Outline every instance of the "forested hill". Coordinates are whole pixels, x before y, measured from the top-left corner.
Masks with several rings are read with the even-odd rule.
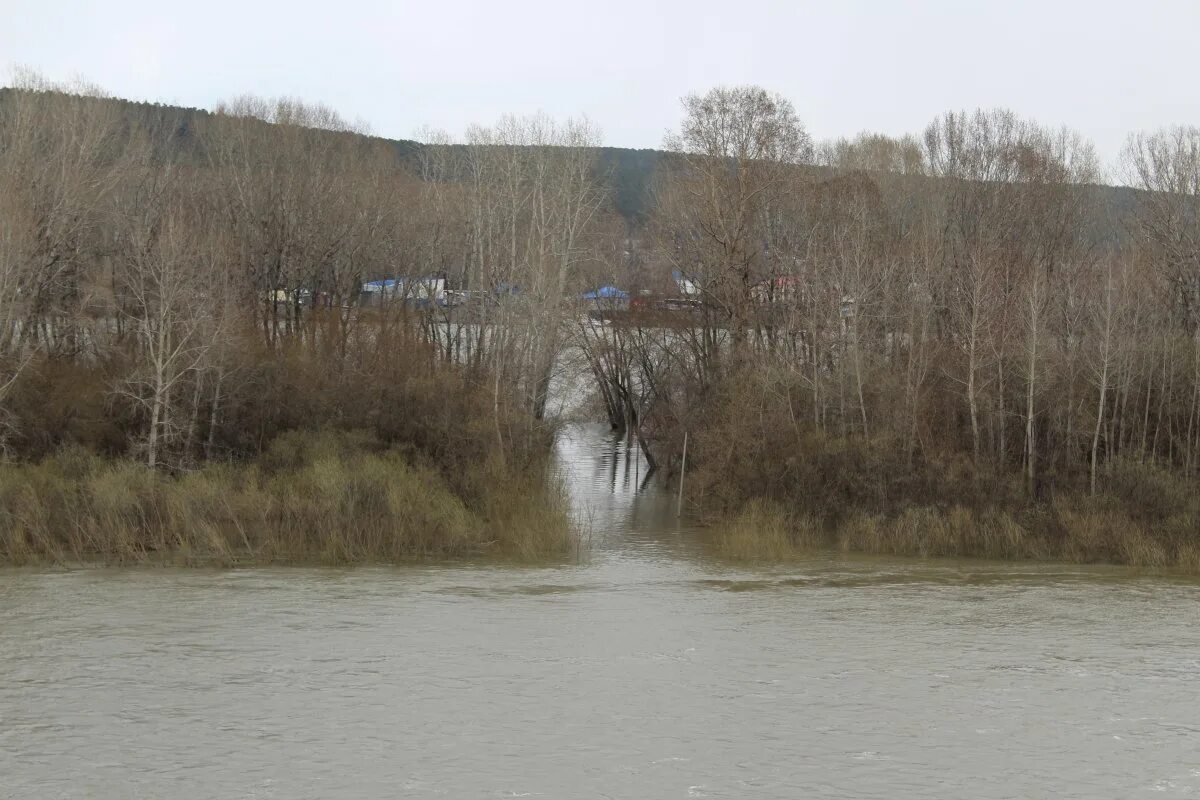
[[[627,220],[636,221],[647,213],[651,203],[651,181],[658,167],[667,153],[661,150],[602,147],[596,149],[598,168],[609,175],[613,188],[613,204],[616,211]],[[174,141],[181,148],[197,157],[198,139],[193,135],[197,125],[213,115],[209,110],[119,99],[96,100],[118,104],[131,129],[139,128],[149,132],[154,139]],[[1096,221],[1099,236],[1119,236],[1122,223],[1132,209],[1136,195],[1134,190],[1118,186],[1097,186]],[[399,163],[416,163],[423,145],[417,141],[356,134],[330,134],[360,136],[366,141],[385,142],[394,149]],[[0,88],[0,105],[13,89]]]

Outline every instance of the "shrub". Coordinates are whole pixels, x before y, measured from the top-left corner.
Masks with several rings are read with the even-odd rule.
[[[469,555],[489,550],[526,558],[563,553],[570,548],[572,532],[562,494],[541,484],[534,474],[497,468],[480,472],[473,480],[473,496],[459,496],[437,470],[419,464],[366,433],[294,432],[278,438],[258,463],[215,465],[176,477],[125,460],[105,461],[72,448],[36,464],[0,465],[0,555],[9,563],[95,559],[121,563],[156,561],[220,564],[317,561],[339,563]]]
[[[779,505],[768,501],[753,500],[737,515],[727,519],[717,526],[714,539],[717,552],[723,557],[735,560],[781,560],[795,557],[811,551],[822,543],[824,536],[819,522],[809,515],[790,515]]]

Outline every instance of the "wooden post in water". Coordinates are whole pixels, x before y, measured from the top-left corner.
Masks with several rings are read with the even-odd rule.
[[[688,433],[685,429],[685,434],[683,446],[683,451],[681,465],[677,505],[677,516],[681,516],[682,501],[684,485],[684,475],[686,468],[688,437]]]

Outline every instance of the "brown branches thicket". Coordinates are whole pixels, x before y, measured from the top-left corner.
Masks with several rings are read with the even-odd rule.
[[[511,117],[466,131],[462,143],[438,133],[412,152],[371,136],[324,107],[286,100],[238,99],[181,127],[146,125],[87,87],[54,87],[28,75],[0,96],[0,436],[9,455],[37,456],[71,441],[174,471],[262,452],[283,431],[321,427],[367,428],[455,471],[468,458],[511,467],[543,453],[556,396],[577,372],[593,379],[609,422],[635,436],[655,462],[674,469],[689,435],[695,489],[731,506],[756,496],[860,504],[891,513],[918,499],[1048,504],[1067,492],[1106,495],[1131,464],[1191,477],[1200,469],[1200,131],[1184,127],[1133,136],[1125,152],[1123,192],[1106,186],[1091,147],[1082,137],[1001,110],[945,113],[915,137],[874,135],[815,146],[790,102],[757,87],[721,88],[689,97],[653,183],[653,207],[646,219],[619,219],[596,155],[601,134],[588,121]],[[581,301],[580,294],[611,282],[626,293],[611,309]]]

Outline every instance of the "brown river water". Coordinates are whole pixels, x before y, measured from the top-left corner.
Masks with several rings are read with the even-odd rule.
[[[735,567],[706,559],[696,533],[676,518],[674,497],[652,482],[640,487],[641,466],[599,428],[579,427],[559,447],[575,502],[591,528],[589,552],[574,563],[554,566],[432,565],[393,568],[213,570],[0,570],[0,797],[7,798],[852,798],[1200,798],[1200,583],[1109,568],[825,556],[770,569]]]

